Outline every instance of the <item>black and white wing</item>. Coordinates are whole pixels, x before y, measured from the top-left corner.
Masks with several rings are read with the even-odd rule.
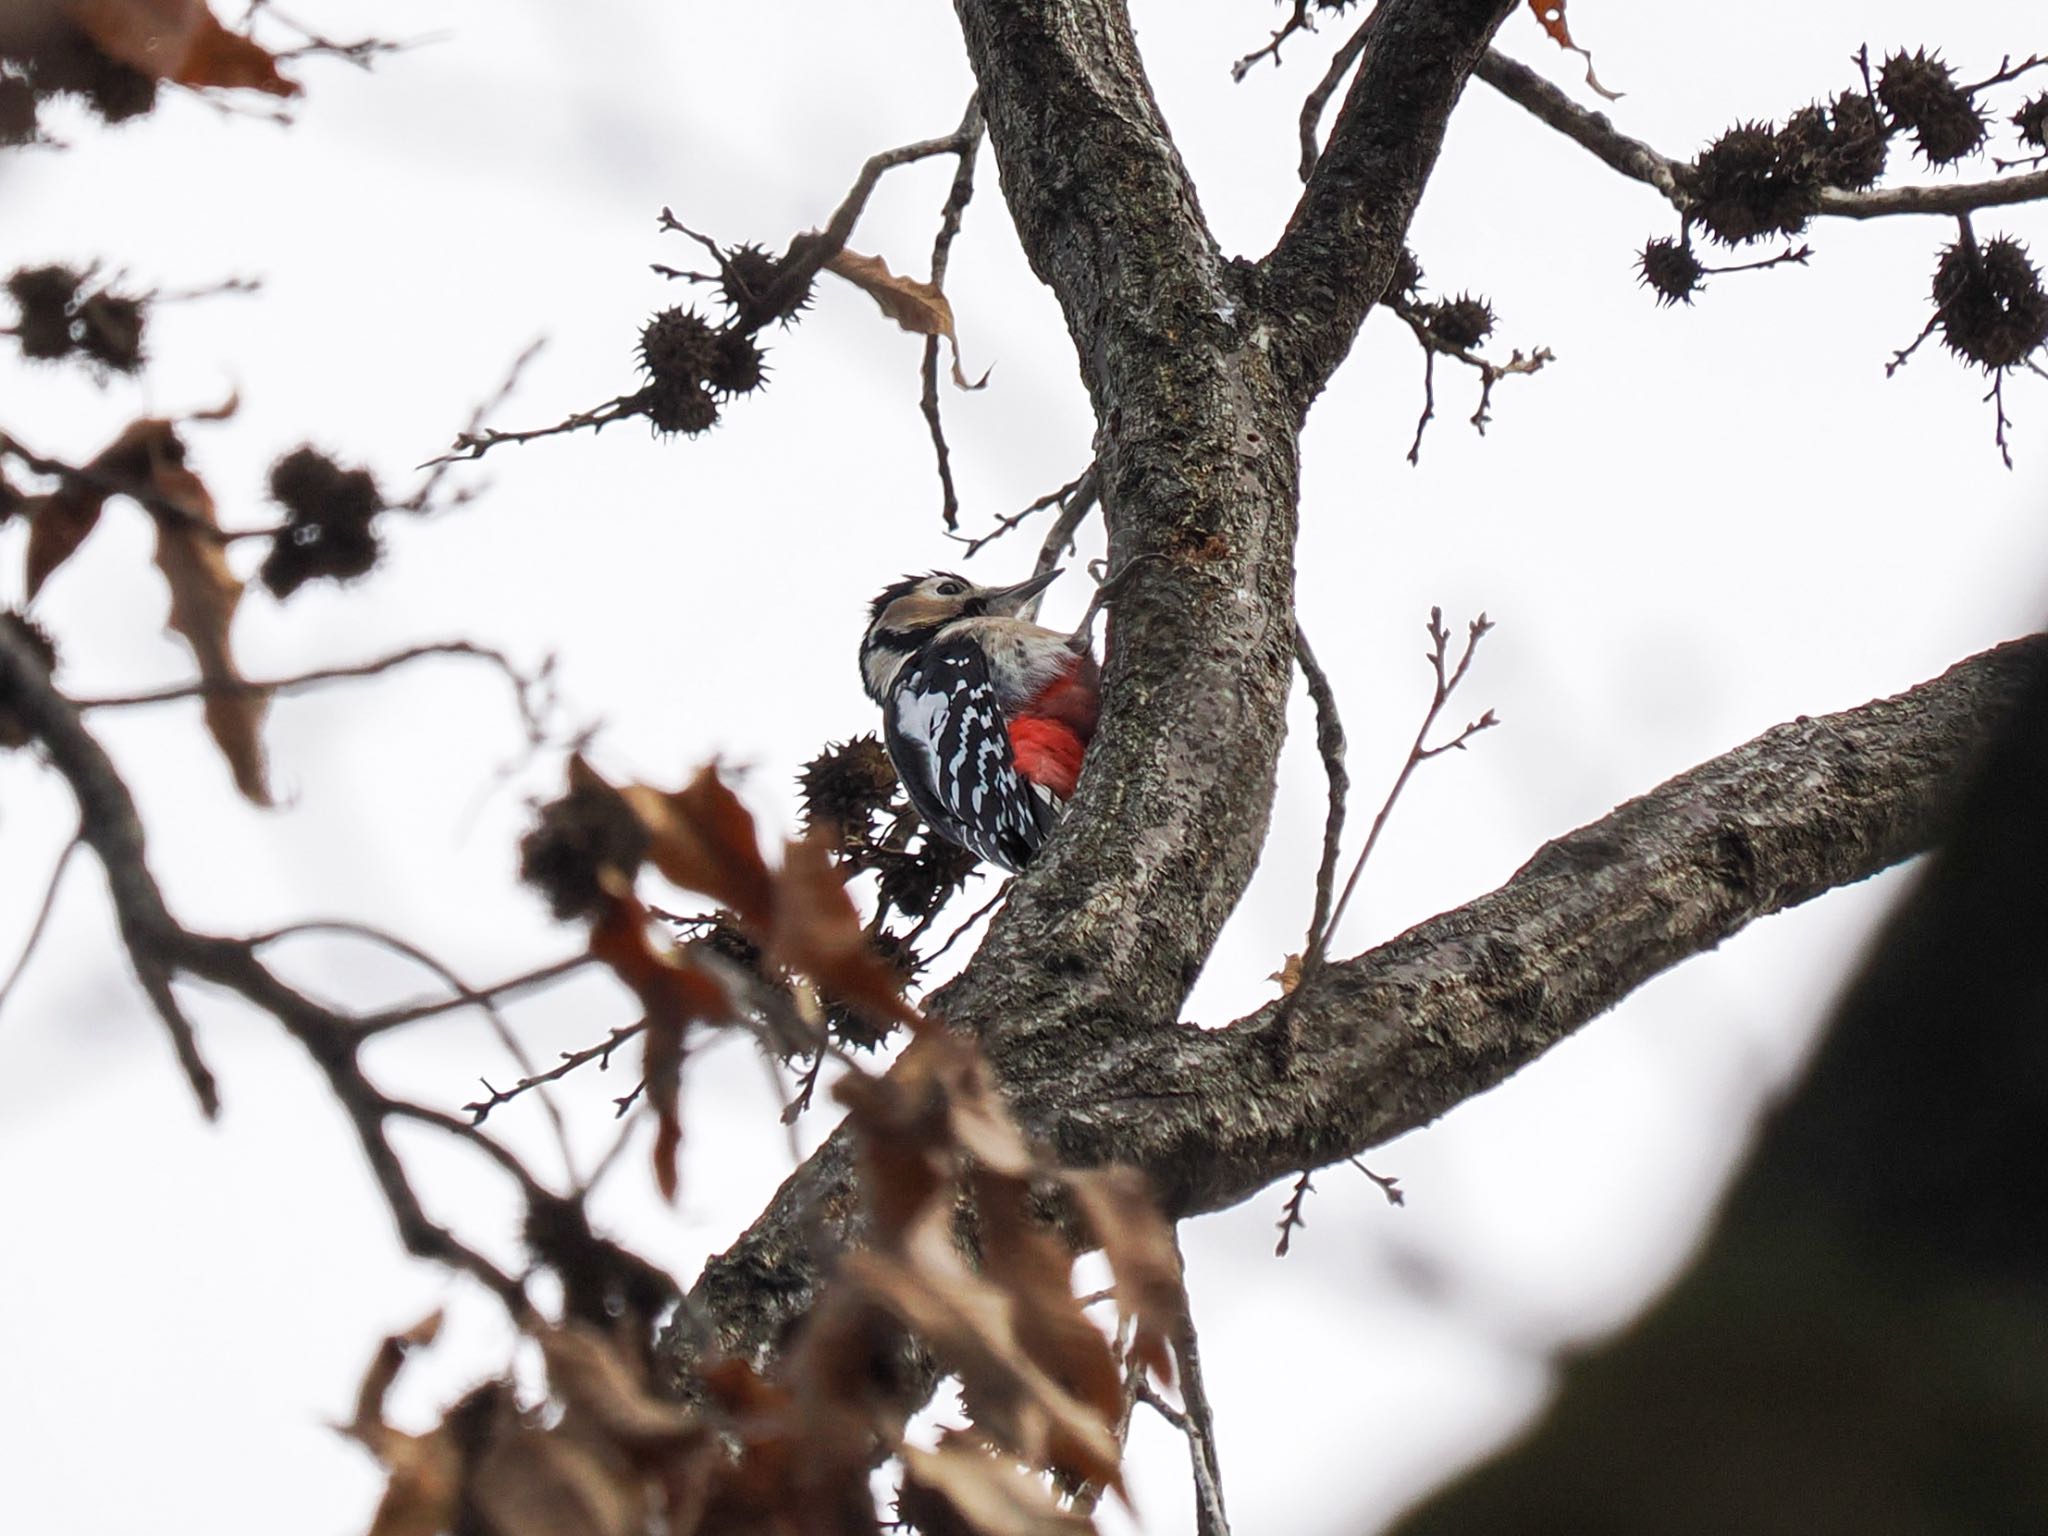
[[[891,687],[885,711],[885,743],[913,805],[933,832],[1006,869],[1016,871],[1035,853],[1058,814],[1054,799],[1017,773],[1008,731],[981,648],[968,637],[941,638],[904,664]]]

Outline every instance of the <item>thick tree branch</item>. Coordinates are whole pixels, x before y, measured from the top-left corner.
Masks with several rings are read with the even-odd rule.
[[[1275,362],[1303,414],[1347,353],[1369,309],[1379,299],[1395,267],[1414,209],[1434,165],[1451,111],[1495,31],[1513,8],[1513,0],[1382,0],[1353,83],[1292,218],[1275,249],[1260,263],[1261,309],[1275,330]]]
[[[80,840],[95,853],[104,870],[121,937],[140,984],[166,1027],[183,1070],[208,1116],[218,1113],[218,1095],[171,983],[184,974],[232,991],[276,1019],[319,1066],[348,1117],[409,1251],[468,1273],[495,1292],[517,1317],[527,1309],[522,1284],[427,1216],[388,1137],[388,1118],[415,1110],[385,1096],[371,1084],[358,1059],[359,1035],[354,1022],[284,983],[257,956],[255,943],[192,932],[172,917],[148,864],[144,833],[132,796],[104,749],[85,727],[76,707],[56,690],[38,654],[8,626],[0,626],[0,694],[77,798]],[[517,1172],[529,1197],[546,1193],[482,1133],[457,1121],[450,1129]]]
[[[1510,1075],[1662,971],[1720,943],[1754,920],[1878,872],[1930,845],[1962,774],[2028,682],[2048,670],[2048,638],[2035,637],[1993,649],[1900,696],[1779,727],[1546,846],[1502,888],[1303,982],[1293,1013],[1297,1070],[1278,1069],[1263,1039],[1278,1003],[1216,1031],[1156,1021],[1075,1021],[1065,1039],[998,1031],[989,1052],[1021,1117],[1070,1164],[1131,1163],[1148,1173],[1168,1214],[1181,1218],[1232,1205],[1285,1174],[1346,1158],[1431,1121]],[[785,1183],[754,1228],[706,1269],[693,1294],[727,1348],[748,1354],[771,1349],[819,1283],[811,1219],[843,1234],[855,1203],[846,1138],[837,1135]]]
[[[1473,70],[1476,76],[1550,127],[1575,141],[1617,172],[1653,187],[1681,212],[1687,212],[1692,201],[1675,179],[1680,164],[1644,143],[1616,130],[1605,114],[1584,107],[1533,70],[1495,50],[1487,50]]]
[[[1919,877],[1866,952],[1801,1085],[1781,1098],[1687,1272],[1630,1330],[1564,1362],[1560,1393],[1528,1436],[1400,1522],[1401,1536],[1504,1530],[1652,1531],[1664,1536],[1798,1536],[1821,1530],[1892,1536],[1909,1532],[2033,1530],[2047,1502],[2048,1332],[2041,1327],[2048,1263],[2040,1216],[2048,1207],[2048,957],[2039,940],[2048,927],[2048,798],[2048,670],[2038,669]]]
[[[1565,135],[1620,173],[1654,188],[1680,213],[1690,212],[1693,199],[1680,185],[1675,174],[1684,164],[1617,130],[1603,113],[1586,108],[1527,67],[1495,51],[1486,53],[1473,73],[1544,123]],[[1971,183],[1910,186],[1857,191],[1825,186],[1818,191],[1818,212],[1825,216],[1861,219],[1907,214],[1959,215],[1982,208],[2048,199],[2048,167],[2024,174]]]
[[[1296,460],[1292,413],[1261,348],[1240,334],[1238,289],[1203,221],[1194,191],[1151,94],[1121,0],[961,0],[958,7],[1006,200],[1033,268],[1061,302],[1098,418],[1097,477],[1114,568],[1134,571],[1117,599],[1105,676],[1103,719],[1071,815],[1018,883],[974,962],[930,1006],[955,1026],[986,1035],[1025,1029],[1056,1037],[1078,1021],[1173,1013],[1249,878],[1264,840],[1289,681]]]

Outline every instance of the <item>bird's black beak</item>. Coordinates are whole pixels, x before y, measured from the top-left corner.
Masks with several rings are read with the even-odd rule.
[[[1018,584],[1008,587],[982,589],[981,603],[985,611],[994,615],[1014,617],[1028,601],[1046,589],[1062,572],[1062,568],[1056,567]]]

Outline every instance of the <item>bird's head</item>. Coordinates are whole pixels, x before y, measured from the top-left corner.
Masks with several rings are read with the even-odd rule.
[[[907,576],[885,588],[872,602],[870,621],[861,644],[860,660],[864,686],[871,697],[881,703],[898,669],[949,625],[963,619],[988,616],[1015,617],[1028,601],[1049,586],[1060,573],[1058,567],[1006,588],[978,586],[959,574],[935,571],[921,576]]]

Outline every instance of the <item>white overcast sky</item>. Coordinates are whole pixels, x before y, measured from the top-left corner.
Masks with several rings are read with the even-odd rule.
[[[1376,315],[1304,437],[1300,611],[1343,700],[1361,830],[1427,698],[1420,625],[1430,605],[1498,620],[1461,702],[1505,724],[1413,785],[1337,942],[1349,954],[1498,884],[1542,842],[1779,721],[1892,693],[2037,622],[2048,566],[2048,384],[2011,384],[2016,471],[1999,466],[1981,382],[1931,346],[1888,383],[1881,365],[1921,327],[1942,219],[1818,227],[1812,267],[1721,279],[1690,310],[1660,311],[1633,282],[1632,256],[1670,211],[1475,84],[1459,111],[1412,237],[1434,286],[1492,296],[1500,347],[1550,345],[1555,367],[1502,385],[1485,439],[1468,429],[1472,381],[1444,368],[1420,468],[1402,462],[1420,403],[1420,359],[1403,326]],[[538,425],[629,388],[637,325],[681,293],[647,271],[698,254],[654,225],[664,203],[697,229],[777,245],[830,212],[868,151],[950,130],[971,84],[949,7],[884,0],[858,5],[298,3],[328,31],[434,39],[368,73],[314,61],[290,129],[181,96],[122,132],[56,119],[74,149],[0,157],[0,265],[98,258],[150,286],[259,275],[264,293],[161,310],[144,378],[100,387],[68,371],[0,370],[0,421],[46,453],[87,457],[131,415],[243,400],[233,423],[191,429],[193,457],[232,525],[263,523],[267,463],[308,437],[402,490],[532,337],[549,339],[500,425]],[[361,1530],[380,1483],[368,1458],[333,1434],[376,1337],[446,1302],[454,1325],[396,1400],[411,1424],[507,1358],[507,1329],[479,1294],[403,1257],[346,1129],[304,1061],[268,1020],[203,991],[190,997],[227,1109],[217,1128],[200,1121],[115,947],[98,870],[78,861],[43,950],[0,1025],[0,1529],[162,1535]],[[1750,1122],[1786,1078],[1895,877],[1776,919],[1658,982],[1500,1090],[1370,1158],[1409,1193],[1398,1211],[1348,1168],[1325,1172],[1292,1258],[1271,1258],[1278,1188],[1186,1233],[1230,1500],[1241,1530],[1369,1529],[1536,1409],[1558,1344],[1614,1325],[1680,1261]],[[701,441],[656,442],[637,424],[493,454],[478,501],[430,522],[392,527],[387,563],[358,586],[248,599],[236,633],[248,670],[269,676],[455,636],[559,658],[560,691],[609,771],[673,784],[713,755],[737,766],[767,829],[790,825],[792,772],[820,744],[870,727],[853,660],[865,599],[899,572],[951,563],[916,395],[917,343],[830,282],[802,326],[775,339],[773,383]],[[524,969],[575,945],[512,878],[529,796],[553,791],[560,762],[528,762],[500,679],[452,661],[278,703],[268,734],[281,811],[246,809],[186,705],[95,721],[140,798],[158,874],[185,922],[228,933],[311,915],[367,918],[421,941],[477,982]],[[2043,41],[2026,0],[1645,6],[1573,0],[1622,127],[1684,155],[1737,117],[1776,116],[1850,83],[1856,45],[1939,44],[1968,79]],[[979,529],[1079,472],[1091,427],[1058,309],[1022,263],[986,157],[949,281],[969,371],[995,369],[986,391],[945,400],[968,529]],[[1296,196],[1294,115],[1340,33],[1303,39],[1234,88],[1227,70],[1283,13],[1253,0],[1139,0],[1134,9],[1160,98],[1226,250],[1265,251]],[[718,1047],[692,1066],[682,1200],[662,1207],[638,1158],[606,1188],[602,1216],[685,1279],[734,1236],[790,1166],[767,1076],[743,1048]],[[182,680],[142,513],[122,503],[37,604],[82,695]],[[1298,698],[1267,858],[1188,1008],[1218,1022],[1256,1003],[1304,926],[1324,805],[1305,701]],[[0,966],[10,963],[73,818],[64,789],[17,753],[0,758]],[[508,1069],[479,1028],[460,1023],[392,1043],[372,1060],[385,1081],[451,1106]],[[921,271],[950,163],[890,176],[853,243]],[[427,978],[362,946],[309,941],[281,957],[307,985],[364,1005],[432,990]],[[416,1150],[436,1212],[507,1253],[512,1206],[486,1171],[429,1143]],[[629,1019],[630,1003],[595,978],[519,1007],[517,1025],[543,1059]],[[1132,1453],[1143,1528],[1186,1528],[1185,1453],[1163,1425],[1141,1421]],[[1582,96],[1577,67],[1518,14],[1501,43]],[[581,1146],[603,1146],[619,1070],[568,1095]],[[978,557],[983,580],[1015,579],[1037,542],[1027,531]],[[2048,216],[2029,208],[1979,218],[2048,250]],[[22,529],[0,530],[0,601],[19,601]],[[536,1110],[503,1111],[505,1133],[545,1158]],[[1071,618],[1084,599],[1065,583],[1047,613]]]

